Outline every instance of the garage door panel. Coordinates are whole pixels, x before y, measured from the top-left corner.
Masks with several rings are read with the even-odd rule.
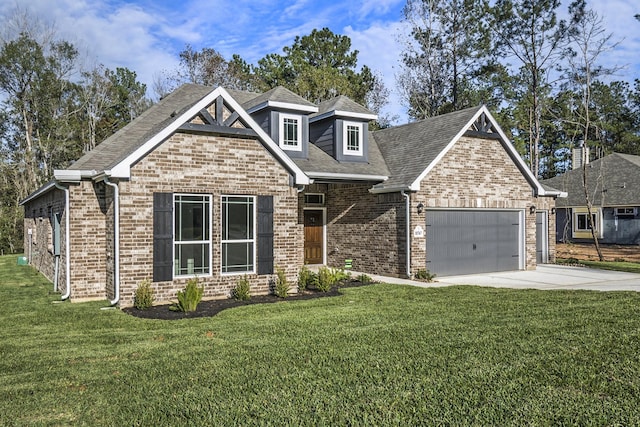
[[[427,268],[432,272],[440,276],[514,270],[519,269],[520,263],[519,245],[520,225],[520,214],[516,211],[457,211],[438,210],[426,212]]]

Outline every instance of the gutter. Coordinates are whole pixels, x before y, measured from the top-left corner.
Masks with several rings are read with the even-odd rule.
[[[110,182],[108,176],[101,177],[105,184],[112,187],[114,191],[114,299],[109,302],[111,306],[118,304],[120,297],[120,262],[119,264],[120,257],[119,248],[120,244],[119,239],[120,220],[119,209],[119,188],[117,184]]]
[[[71,293],[70,281],[70,203],[69,188],[61,185],[57,182],[54,182],[55,187],[65,192],[65,244],[66,280],[66,290],[65,294],[61,296],[61,300],[65,300],[69,298]],[[55,285],[57,288],[57,276],[55,279]]]
[[[410,247],[411,249],[410,234],[410,198],[408,194],[403,191],[400,193],[405,197],[406,225],[406,251],[405,249],[406,255],[406,272],[407,278],[411,279],[411,252]]]

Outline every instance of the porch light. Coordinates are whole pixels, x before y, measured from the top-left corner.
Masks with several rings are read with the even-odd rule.
[[[536,207],[535,205],[531,205],[529,209],[530,214],[532,214],[532,215],[536,213]]]
[[[550,211],[553,216],[556,212],[556,208],[554,207],[550,209],[552,210]]]
[[[424,211],[424,207],[423,203],[419,203],[417,206],[417,213],[420,214]]]

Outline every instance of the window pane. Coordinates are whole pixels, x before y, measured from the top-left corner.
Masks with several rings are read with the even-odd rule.
[[[579,230],[585,230],[587,229],[586,218],[587,218],[586,215],[582,214],[578,214],[580,215],[577,215],[577,223],[578,221],[577,228]]]
[[[183,275],[206,274],[210,273],[210,247],[211,241],[209,221],[210,207],[210,196],[194,195],[175,195],[174,202],[175,232],[174,243],[174,252],[175,258],[174,275]],[[203,243],[181,243],[181,242],[201,241]]]
[[[223,272],[247,272],[253,270],[253,242],[244,242],[240,243],[223,243],[222,249],[223,255]]]
[[[176,244],[175,247],[176,264],[175,269],[175,274],[180,275],[209,274],[209,243],[203,243],[201,244]]]
[[[298,120],[291,118],[283,118],[283,145],[296,146],[298,145]]]
[[[359,135],[360,133],[360,127],[352,125],[347,125],[347,142],[346,140],[347,146],[347,151],[359,151],[360,145]]]
[[[225,202],[223,201],[223,240],[244,240],[253,238],[253,198],[247,197],[227,197]]]

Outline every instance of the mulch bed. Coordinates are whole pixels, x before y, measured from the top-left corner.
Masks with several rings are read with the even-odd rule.
[[[139,310],[134,307],[123,308],[122,311],[130,315],[141,318],[149,319],[172,320],[191,318],[211,317],[226,309],[241,306],[255,304],[275,303],[285,301],[294,301],[307,300],[325,297],[332,297],[341,295],[340,288],[364,286],[368,285],[355,280],[336,286],[335,286],[327,292],[322,292],[312,288],[308,289],[301,293],[291,295],[286,298],[280,298],[274,295],[261,295],[251,296],[251,299],[246,301],[236,300],[231,298],[227,299],[203,300],[198,305],[196,311],[192,312],[184,312],[169,310],[170,304],[156,305],[144,310]]]

